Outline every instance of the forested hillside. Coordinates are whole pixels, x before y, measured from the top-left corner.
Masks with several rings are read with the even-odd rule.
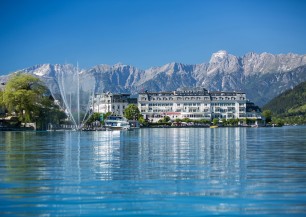
[[[286,122],[295,122],[302,123],[300,122],[306,123],[306,82],[302,82],[302,83],[298,85],[294,88],[286,91],[276,97],[263,107],[264,110],[271,110],[274,115],[279,117],[283,117],[284,118]]]

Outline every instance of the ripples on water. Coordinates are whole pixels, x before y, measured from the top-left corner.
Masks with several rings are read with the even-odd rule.
[[[209,129],[205,128],[169,129],[143,129],[124,132],[0,132],[0,215],[25,215],[29,216],[46,215],[67,215],[71,216],[82,215],[171,215],[192,216],[215,215],[257,215],[261,214],[274,215],[306,215],[306,127],[284,127],[282,128],[229,128]]]

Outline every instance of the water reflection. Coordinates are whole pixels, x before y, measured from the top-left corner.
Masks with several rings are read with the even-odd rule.
[[[93,137],[95,142],[93,147],[94,151],[94,157],[93,157],[95,177],[96,178],[100,180],[113,180],[114,178],[113,173],[114,175],[114,169],[119,166],[118,165],[118,161],[120,154],[120,133],[119,131],[116,131],[112,132],[99,132],[94,134]]]
[[[49,175],[50,171],[47,169],[48,161],[50,160],[49,155],[50,151],[54,148],[47,145],[48,141],[50,144],[50,140],[46,141],[44,135],[34,133],[20,132],[9,132],[2,134],[1,143],[1,174],[3,174],[1,180],[15,187],[6,188],[5,190],[7,194],[11,194],[12,196],[21,197],[25,193],[36,193],[45,189],[43,186],[36,186],[31,185],[32,181],[46,180],[50,179]],[[57,157],[56,154],[51,157]]]
[[[98,214],[102,215],[123,214],[131,215],[138,214],[156,215],[165,213],[178,215],[225,214],[245,214],[306,213],[305,207],[306,195],[305,185],[306,181],[306,137],[305,128],[285,130],[287,128],[273,129],[223,128],[217,129],[198,128],[192,129],[167,129],[145,129],[123,132],[53,132],[49,133],[15,132],[0,133],[0,198],[3,208],[0,214],[18,214],[37,215],[42,214],[65,215]],[[12,207],[21,207],[23,210],[13,210]],[[280,211],[274,211],[277,206]]]
[[[248,139],[247,168],[247,175],[246,179],[248,184],[245,192],[246,197],[265,198],[272,195],[277,195],[282,193],[286,200],[296,200],[300,202],[300,199],[305,200],[305,196],[306,192],[305,188],[306,178],[306,157],[306,136],[305,127],[301,128],[278,128],[267,131],[260,129],[253,132]]]
[[[94,153],[93,162],[91,166],[95,173],[95,177],[101,180],[117,180],[136,179],[140,180],[169,179],[181,180],[192,179],[208,179],[215,178],[221,180],[228,179],[239,180],[242,160],[245,156],[246,152],[245,141],[246,134],[245,129],[229,128],[225,130],[197,129],[146,129],[129,132],[97,132],[93,134],[92,145]]]
[[[229,128],[224,130],[198,129],[179,129],[166,129],[159,132],[155,132],[151,130],[142,130],[140,136],[141,140],[140,155],[142,164],[152,168],[152,170],[146,170],[147,174],[141,175],[147,178],[184,179],[202,179],[213,178],[222,179],[229,176],[228,171],[232,171],[233,174],[240,170],[240,157],[245,158],[245,129],[241,129]],[[149,134],[154,134],[154,140],[148,140],[153,136]]]

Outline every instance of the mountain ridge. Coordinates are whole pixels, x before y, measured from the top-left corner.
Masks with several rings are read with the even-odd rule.
[[[115,92],[128,92],[135,94],[143,90],[156,91],[162,91],[175,90],[181,87],[192,87],[201,86],[211,91],[217,90],[228,91],[243,91],[247,93],[247,97],[259,105],[263,105],[276,96],[287,89],[291,88],[303,81],[306,81],[306,55],[300,55],[291,53],[285,54],[256,53],[250,52],[240,57],[231,54],[226,51],[222,50],[212,54],[210,61],[206,63],[194,64],[187,64],[175,62],[168,63],[162,66],[153,67],[144,70],[133,66],[119,63],[112,66],[104,64],[97,65],[87,69],[80,70],[80,74],[95,76],[95,82],[96,92],[110,91]],[[33,74],[43,79],[49,87],[55,88],[57,76],[60,70],[77,71],[73,65],[49,64],[40,64],[19,71]],[[3,75],[0,80],[3,80]]]

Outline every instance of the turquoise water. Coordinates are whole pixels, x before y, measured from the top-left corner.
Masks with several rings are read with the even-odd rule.
[[[246,215],[306,215],[306,127],[284,127],[280,128],[212,128],[144,129],[122,132],[0,132],[0,215],[29,216],[75,216],[84,215],[109,216],[113,215],[150,216],[172,215],[177,216]]]

